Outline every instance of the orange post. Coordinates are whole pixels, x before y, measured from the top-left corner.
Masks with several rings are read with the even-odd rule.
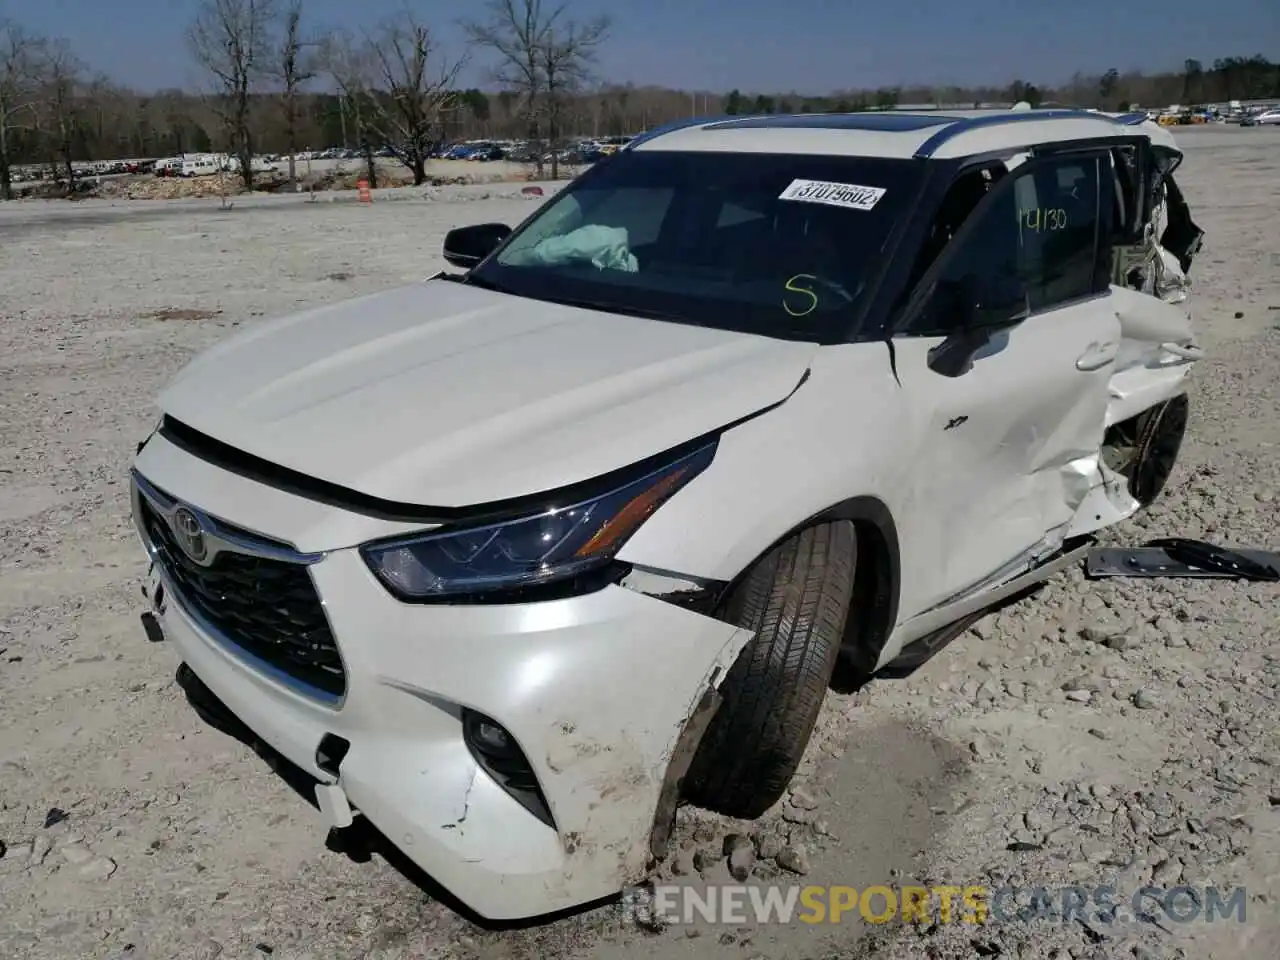
[[[369,185],[368,180],[363,178],[357,181],[357,186],[359,194],[359,203],[372,203],[372,197]]]

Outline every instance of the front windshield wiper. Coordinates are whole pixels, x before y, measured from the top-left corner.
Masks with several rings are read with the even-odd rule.
[[[573,307],[642,318],[675,322],[683,322],[683,318],[675,314],[652,309],[624,304],[599,301],[581,298],[540,296],[535,298],[547,302]]]
[[[580,298],[539,296],[516,292],[506,286],[472,272],[467,274],[445,274],[442,278],[488,290],[566,306],[637,317],[674,322],[684,322],[683,318],[675,314],[639,307]]]
[[[511,293],[509,289],[491,280],[479,276],[473,272],[455,276],[454,279],[465,284],[472,285],[488,290],[498,292]]]

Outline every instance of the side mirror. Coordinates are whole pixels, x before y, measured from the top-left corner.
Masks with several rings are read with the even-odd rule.
[[[1028,287],[1013,273],[1001,272],[981,277],[970,273],[957,282],[942,281],[933,294],[941,300],[940,308],[956,319],[955,332],[928,352],[928,366],[942,376],[957,377],[971,369],[976,354],[989,344],[995,335],[1019,324],[1029,313]]]
[[[443,243],[443,255],[446,261],[455,266],[469,269],[482,261],[500,245],[512,232],[511,227],[497,222],[456,228],[448,232]]]

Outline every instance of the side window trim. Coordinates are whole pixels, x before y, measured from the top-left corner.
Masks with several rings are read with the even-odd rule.
[[[898,319],[889,332],[891,336],[904,335],[904,331],[913,324],[928,301],[930,294],[938,279],[956,257],[959,250],[970,238],[988,210],[999,202],[1007,191],[1011,191],[1018,176],[1035,169],[1035,165],[1051,161],[1032,158],[1014,169],[1001,179],[972,210],[961,227],[916,283],[915,288],[910,291],[906,305]],[[962,176],[976,167],[991,162],[988,159],[957,171],[948,189]]]
[[[1136,170],[1134,183],[1124,185],[1129,192],[1125,202],[1128,219],[1135,224],[1140,224],[1150,216],[1150,194],[1154,187],[1150,174],[1154,172],[1156,149],[1146,136],[1132,136],[1117,139],[1112,138],[1083,141],[1037,148],[1033,153],[1037,158],[1068,157],[1111,152],[1129,148],[1135,151]],[[1141,242],[1140,232],[1127,239],[1131,243]],[[1136,204],[1133,210],[1128,210],[1131,200]]]
[[[991,157],[922,161],[923,172],[920,184],[905,213],[884,246],[885,255],[877,272],[868,282],[869,293],[856,319],[840,342],[879,342],[893,335],[896,319],[904,311],[910,292],[908,288],[914,258],[925,241],[928,226],[936,216],[955,177],[983,162],[990,162]]]
[[[1117,199],[1122,196],[1122,186],[1112,165],[1121,162],[1109,151],[1096,159],[1098,178],[1096,193],[1093,262],[1091,289],[1095,295],[1103,296],[1109,293],[1113,270],[1114,249],[1117,241],[1117,217],[1122,214]]]
[[[1079,150],[1055,150],[1039,154],[1033,153],[1031,157],[1008,172],[971,212],[946,248],[937,256],[909,294],[906,306],[887,332],[888,337],[918,336],[907,332],[927,304],[933,287],[980,224],[987,211],[1002,199],[1005,191],[1012,191],[1019,179],[1044,167],[1049,167],[1070,159],[1095,159],[1108,156],[1108,151],[1114,144],[1091,144]],[[1109,285],[1101,290],[1033,310],[1027,316],[1043,314],[1110,295]],[[984,157],[956,171],[952,179],[952,184],[966,173],[991,162],[991,157]],[[1095,216],[1094,255],[1098,256],[1099,244],[1100,216]],[[1096,202],[1102,201],[1100,185]],[[936,334],[919,334],[919,336],[936,336]]]
[[[969,162],[957,170],[931,211],[929,221],[930,229],[938,223],[953,189],[962,182],[965,178],[992,168],[999,164],[1004,165],[1002,160],[988,158]],[[954,238],[935,254],[920,276],[922,279],[932,266],[952,245]],[[966,215],[961,225],[977,215],[986,198],[985,193],[982,198]],[[917,260],[925,248],[927,240],[919,245],[917,252]],[[912,263],[908,277],[914,276],[917,263]],[[994,177],[995,182],[1001,179],[1007,174],[1003,173],[998,177]],[[991,183],[993,188],[998,183]],[[988,194],[993,191],[988,187]]]
[[[999,196],[1002,190],[1010,188],[1007,182],[1011,177],[1006,176],[975,206],[947,246],[938,254],[911,288],[901,290],[898,296],[904,297],[902,307],[886,326],[885,338],[901,336],[917,317],[926,300],[922,292],[934,283],[938,275],[954,256],[955,249],[974,232],[972,225],[979,217]],[[929,225],[937,218],[950,191],[960,179],[1003,158],[985,155],[971,159],[954,169],[944,188],[937,192],[927,211]],[[927,227],[915,237],[916,244],[912,254],[912,263],[903,270],[904,285],[909,282],[915,259],[919,256],[927,240]]]

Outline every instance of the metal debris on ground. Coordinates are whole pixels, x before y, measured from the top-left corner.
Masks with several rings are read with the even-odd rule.
[[[1280,552],[1257,549],[1222,547],[1203,541],[1186,538],[1167,538],[1152,541],[1142,547],[1130,548],[1094,548],[1086,558],[1086,575],[1091,579],[1110,577],[1165,577],[1239,579],[1258,582],[1280,582]]]

